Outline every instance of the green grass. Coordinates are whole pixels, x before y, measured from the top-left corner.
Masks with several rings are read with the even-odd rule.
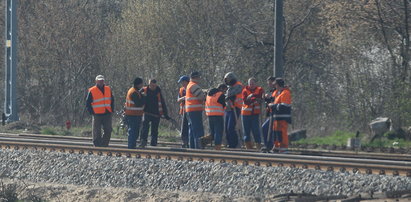
[[[308,144],[329,145],[335,145],[339,146],[346,145],[349,138],[354,138],[356,133],[344,131],[337,131],[332,134],[328,136],[320,137],[314,137],[300,140],[295,142],[297,144]],[[364,139],[363,138],[361,142],[362,146],[381,147],[395,147],[410,148],[411,146],[411,141],[407,141],[403,139],[389,139],[385,136],[380,139],[376,139],[374,142],[370,143],[366,143]],[[366,135],[360,133],[360,138],[362,138]]]
[[[355,137],[355,133],[348,132],[344,131],[337,131],[332,134],[328,136],[320,137],[314,137],[300,140],[295,142],[295,143],[300,144],[309,144],[328,145],[346,145],[349,138],[351,138]]]
[[[393,147],[410,148],[411,146],[411,141],[407,141],[403,139],[391,139],[384,138],[380,139],[376,139],[374,142],[370,143],[363,144],[364,146],[379,147]]]

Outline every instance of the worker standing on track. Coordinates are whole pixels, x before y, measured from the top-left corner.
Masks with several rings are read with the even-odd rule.
[[[185,100],[186,108],[186,113],[189,125],[189,132],[190,148],[202,149],[201,139],[204,135],[204,131],[202,119],[202,114],[204,110],[204,102],[205,96],[199,84],[200,82],[201,76],[199,72],[192,72],[190,76],[191,78],[189,83],[187,87]]]
[[[92,126],[93,142],[94,146],[99,147],[108,147],[111,136],[112,128],[112,113],[114,109],[114,98],[110,87],[105,85],[103,75],[98,75],[95,79],[96,85],[89,88],[88,93],[86,100],[86,107],[89,112],[93,116],[92,121]],[[101,128],[103,128],[103,135],[101,132]]]
[[[178,82],[181,86],[179,90],[179,93],[177,101],[180,105],[179,115],[180,113],[182,121],[181,126],[181,133],[182,143],[182,148],[188,148],[189,144],[188,123],[187,116],[185,112],[185,99],[187,86],[190,80],[191,79],[187,76],[181,76]]]
[[[224,89],[225,85],[223,86],[219,86],[218,88],[214,88],[209,91],[207,95],[206,100],[205,110],[209,120],[210,136],[214,139],[215,147],[213,147],[217,150],[221,150],[223,132],[224,130],[224,108],[226,104],[225,101],[225,96],[223,92],[219,89]]]
[[[160,87],[157,85],[157,81],[154,79],[149,80],[149,85],[143,88],[144,93],[146,97],[146,103],[144,109],[144,114],[143,123],[140,146],[144,148],[147,144],[147,140],[149,131],[150,123],[151,121],[151,146],[156,146],[158,137],[158,129],[160,121],[161,116],[164,116],[168,120],[170,119],[164,99],[162,95]]]
[[[143,80],[138,77],[134,79],[133,86],[128,91],[126,96],[125,109],[125,120],[127,125],[128,131],[127,129],[128,135],[128,149],[132,149],[136,148],[136,142],[139,136],[142,119],[144,113],[145,97],[140,91],[143,86]]]
[[[269,92],[268,93],[264,94],[263,98],[266,104],[266,117],[267,117],[265,121],[262,125],[262,134],[264,145],[264,150],[270,150],[273,148],[274,136],[272,133],[272,130],[270,130],[270,122],[271,110],[269,106],[270,103],[274,102],[273,92],[275,91],[274,83],[276,78],[272,76],[271,76],[267,78],[267,84],[269,88]],[[272,120],[271,123],[272,125]],[[268,134],[271,133],[270,135]]]
[[[260,129],[259,116],[261,112],[261,106],[262,96],[264,93],[263,88],[257,86],[255,77],[248,80],[248,85],[243,88],[242,95],[243,101],[244,103],[241,110],[243,130],[243,139],[247,150],[248,149],[253,149],[253,145],[250,134],[252,131],[257,150],[261,150],[261,138]]]
[[[225,126],[227,142],[229,148],[236,148],[238,145],[238,137],[236,129],[236,125],[241,112],[241,108],[243,104],[242,95],[243,85],[237,79],[233,72],[228,72],[224,77],[224,81],[227,86],[228,84],[228,89],[226,93],[226,103],[227,101],[225,116]]]
[[[274,123],[273,121],[274,141],[274,146],[273,151],[283,153],[287,152],[288,146],[288,135],[287,131],[288,127],[288,123],[291,123],[291,93],[288,87],[285,87],[285,84],[283,78],[277,78],[274,83],[274,86],[276,89],[273,94],[275,98],[274,102],[270,106],[273,111],[273,117]]]

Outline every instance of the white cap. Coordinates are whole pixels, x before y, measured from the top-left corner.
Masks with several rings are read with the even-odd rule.
[[[96,76],[96,80],[95,78],[96,81],[103,80],[104,80],[104,76],[103,75],[100,75]]]

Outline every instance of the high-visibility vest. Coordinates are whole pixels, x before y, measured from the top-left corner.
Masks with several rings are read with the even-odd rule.
[[[104,86],[104,96],[101,90],[96,86],[92,86],[94,87],[89,88],[89,92],[91,92],[93,100],[91,104],[92,106],[92,108],[95,114],[105,114],[107,111],[111,113],[112,111],[111,105],[112,101],[112,97],[111,90],[109,86]]]
[[[275,104],[276,105],[274,110],[273,113],[273,119],[276,120],[284,120],[288,122],[289,123],[291,123],[291,93],[287,86],[281,92],[278,90],[274,91],[273,95],[275,95],[275,99],[273,104]]]
[[[244,115],[257,115],[261,113],[261,103],[257,102],[255,102],[248,105],[244,103],[242,106],[241,110],[241,114]],[[255,94],[262,94],[262,90],[264,90],[260,87],[256,87],[255,91],[254,89]],[[252,92],[246,88],[244,88],[242,93],[247,92],[246,96],[247,96],[253,93],[254,92]],[[243,98],[246,99],[246,97]]]
[[[223,94],[222,92],[218,92],[212,96],[208,96],[207,94],[205,106],[205,111],[207,116],[223,116],[224,114],[224,109],[222,104],[218,102],[219,97]]]
[[[204,109],[204,107],[203,100],[192,94],[191,89],[194,85],[197,85],[197,82],[191,81],[190,81],[187,87],[186,92],[185,104],[186,112],[201,111],[205,110]]]
[[[181,101],[180,103],[180,107],[179,114],[184,114],[185,112],[185,101]],[[180,87],[179,92],[179,97],[184,97],[186,95],[186,91],[184,87]]]
[[[141,98],[141,94],[133,87],[129,89],[126,97],[125,108],[125,115],[136,116],[142,116],[144,113],[144,106],[137,107],[133,100],[132,101],[131,96],[133,93],[137,93],[138,97]]]
[[[234,102],[234,106],[238,108],[241,108],[243,104],[242,91],[238,94],[237,94]],[[238,81],[232,86],[240,85],[242,88],[243,89],[244,87],[242,83]]]
[[[158,110],[160,115],[163,115],[163,109],[161,99],[161,94],[159,91],[157,94],[158,106]],[[148,88],[147,86],[143,88],[145,95],[147,95]]]

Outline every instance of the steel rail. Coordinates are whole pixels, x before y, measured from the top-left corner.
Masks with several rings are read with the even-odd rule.
[[[319,156],[335,157],[354,158],[373,159],[388,160],[407,161],[411,161],[411,154],[402,154],[380,153],[375,153],[356,151],[347,151],[329,150],[307,149],[290,148],[290,153],[293,154]],[[37,141],[37,139],[48,140],[53,140],[53,142],[61,144],[79,144],[85,141],[84,146],[92,146],[91,142],[91,138],[82,137],[66,136],[47,135],[27,134],[16,134],[0,133],[0,139],[3,137],[10,137],[19,138],[23,137],[27,140]],[[115,147],[124,148],[127,142],[126,140],[118,139],[112,139],[110,145]],[[180,144],[176,143],[166,142],[159,142],[159,145],[175,147],[179,148]],[[255,150],[251,150],[231,149],[226,148],[225,150],[236,152],[242,152],[259,153]],[[38,140],[37,142],[42,142],[47,143],[47,142]],[[60,143],[57,141],[66,141]]]
[[[131,158],[149,158],[172,160],[203,161],[246,165],[265,166],[274,166],[298,168],[346,172],[351,171],[355,173],[390,175],[398,175],[411,177],[411,162],[362,159],[338,158],[311,156],[282,154],[265,154],[241,152],[236,153],[227,151],[197,150],[185,149],[161,148],[157,147],[149,149],[131,149],[107,147],[94,147],[78,145],[71,145],[47,143],[36,143],[20,141],[21,142],[5,141],[0,142],[0,149],[30,149],[48,151],[54,151],[83,154],[98,155],[115,156],[119,157],[123,156]]]

